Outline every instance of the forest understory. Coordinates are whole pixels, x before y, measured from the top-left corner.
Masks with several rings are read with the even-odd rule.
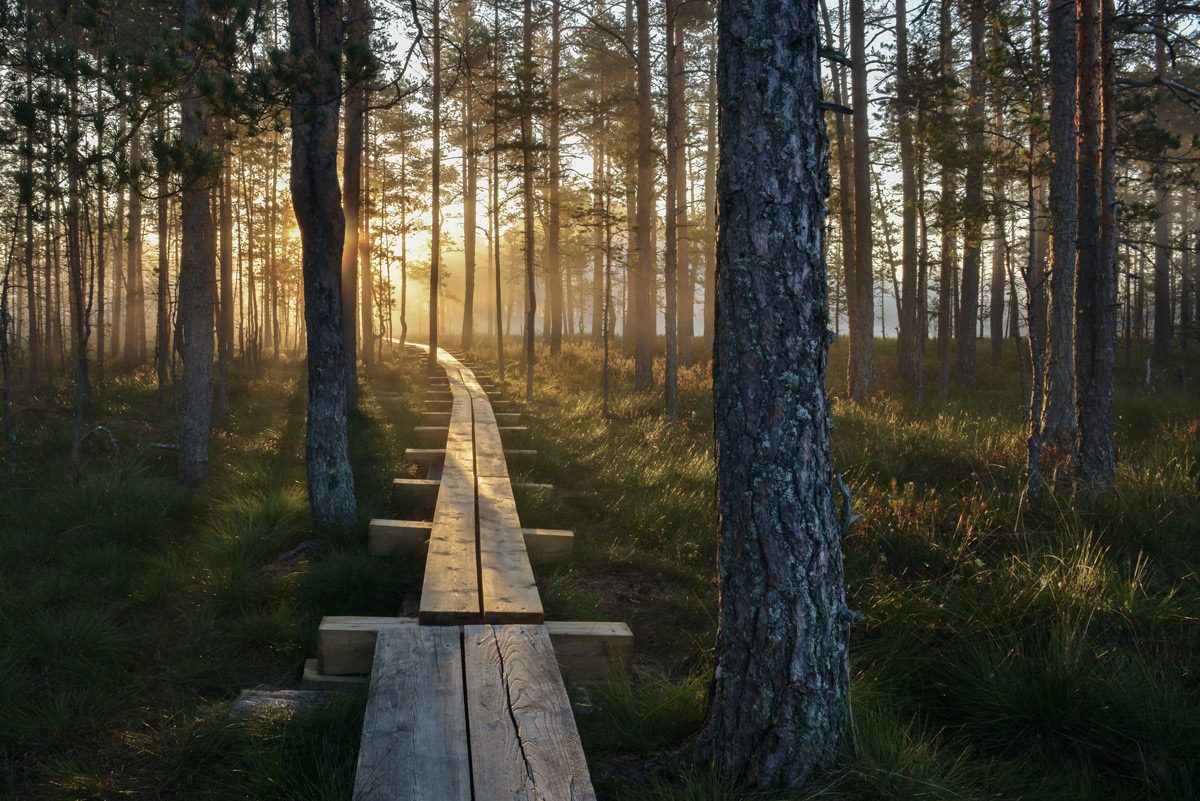
[[[1200,542],[1195,521],[1200,517],[1200,365],[1185,352],[1153,388],[1144,387],[1141,358],[1118,366],[1114,432],[1120,464],[1111,490],[1093,499],[1062,481],[1032,510],[1024,496],[1027,423],[1015,347],[995,364],[981,348],[977,389],[916,406],[901,393],[893,341],[877,341],[879,394],[861,405],[846,399],[843,374],[831,372],[834,467],[850,489],[856,521],[844,537],[849,604],[865,617],[851,629],[851,732],[842,765],[791,798],[817,799],[1187,799],[1200,795]],[[211,480],[191,488],[176,481],[171,404],[158,401],[152,372],[117,375],[95,401],[95,431],[85,444],[80,478],[72,481],[70,386],[62,382],[20,399],[16,476],[0,482],[0,798],[54,801],[93,799],[350,799],[364,693],[295,719],[230,722],[228,707],[243,687],[296,685],[322,615],[395,615],[420,588],[420,563],[366,554],[366,520],[389,513],[390,479],[417,472],[402,459],[421,409],[421,365],[395,355],[360,375],[360,407],[349,426],[359,523],[313,536],[303,465],[303,364],[269,363],[261,379],[235,369],[230,381],[230,410],[214,435]],[[717,616],[712,404],[708,362],[680,369],[680,422],[662,418],[659,395],[634,391],[634,361],[615,356],[609,418],[601,413],[600,351],[588,344],[566,344],[559,355],[540,354],[538,398],[525,412],[537,458],[522,474],[557,486],[553,495],[518,495],[523,525],[574,528],[578,544],[571,564],[538,576],[548,619],[627,620],[637,637],[636,673],[587,690],[591,708],[577,716],[598,792],[605,799],[732,799],[746,796],[708,772],[623,782],[623,767],[677,747],[704,718]],[[512,370],[507,391],[518,398],[520,371]],[[846,364],[841,342],[829,364]]]

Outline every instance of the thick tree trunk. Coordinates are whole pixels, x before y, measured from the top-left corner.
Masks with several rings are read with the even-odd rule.
[[[873,245],[868,107],[867,93],[864,0],[850,0],[851,86],[853,115],[854,225],[855,242],[853,280],[847,284],[847,295],[853,292],[855,298],[850,328],[849,384],[851,398],[861,402],[874,393],[874,362]]]
[[[986,212],[983,197],[983,170],[985,153],[984,81],[984,48],[985,14],[981,0],[972,0],[969,5],[971,64],[967,109],[969,136],[964,192],[963,256],[956,336],[956,363],[958,380],[964,387],[974,388],[976,380],[976,359],[983,229]]]
[[[179,409],[180,430],[178,444],[180,478],[190,482],[204,480],[208,471],[208,447],[212,421],[214,333],[216,238],[211,206],[212,181],[199,157],[210,154],[212,148],[208,109],[193,76],[181,101],[181,139],[185,147],[198,154],[196,161],[188,165],[183,176],[181,197],[182,239],[180,247],[179,324],[182,341],[181,351],[184,372]],[[200,20],[199,0],[182,0],[181,20],[185,30]],[[188,55],[197,72],[202,68],[200,54],[193,50]]]
[[[848,719],[847,609],[844,595],[840,528],[834,516],[828,415],[824,383],[827,348],[826,278],[822,244],[827,178],[827,143],[822,116],[816,5],[769,0],[721,1],[719,9],[721,110],[717,324],[714,358],[714,404],[717,459],[717,502],[721,528],[718,567],[720,612],[715,675],[707,718],[697,741],[700,758],[756,787],[799,787],[837,760]]]
[[[1076,20],[1074,0],[1049,0],[1050,108],[1050,149],[1051,165],[1049,179],[1050,245],[1047,357],[1043,419],[1043,442],[1055,464],[1060,463],[1074,447],[1075,429],[1075,375],[1073,345],[1077,210],[1076,162]]]
[[[1079,65],[1079,230],[1088,234],[1080,239],[1076,290],[1077,316],[1075,348],[1079,390],[1077,403],[1078,429],[1077,466],[1080,479],[1094,489],[1106,487],[1112,480],[1116,460],[1112,437],[1112,411],[1116,350],[1116,310],[1117,306],[1115,161],[1116,115],[1114,86],[1115,68],[1113,52],[1113,0],[1080,0]]]
[[[144,364],[146,356],[145,313],[145,296],[142,263],[142,211],[140,174],[141,160],[140,126],[133,129],[130,141],[130,166],[133,177],[130,185],[129,204],[129,216],[126,288],[125,346],[124,361],[128,369]]]
[[[1004,173],[1002,150],[1004,126],[1004,119],[999,102],[995,102],[993,120],[995,149],[993,159],[994,200],[991,205],[994,225],[990,290],[990,335],[991,357],[993,364],[998,364],[1002,354],[1002,346],[1005,334],[1004,321],[1004,311],[1006,303],[1005,290],[1007,275],[1007,258],[1006,211],[1007,183]],[[1031,236],[1031,247],[1037,247]]]
[[[308,420],[306,446],[308,489],[314,522],[320,525],[349,526],[356,518],[353,478],[348,457],[347,422],[347,354],[343,334],[341,271],[345,226],[337,174],[338,123],[341,88],[337,66],[341,45],[340,0],[288,0],[289,30],[301,66],[291,112],[292,134],[291,186],[293,205],[301,235],[308,372]]]

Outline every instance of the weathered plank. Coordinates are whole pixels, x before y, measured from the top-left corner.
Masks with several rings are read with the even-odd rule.
[[[454,398],[442,464],[441,482],[431,530],[418,617],[423,624],[445,624],[478,620],[481,612],[476,526],[473,427],[470,397],[457,371],[449,370],[448,374]]]
[[[425,554],[433,525],[431,521],[421,521],[386,519],[374,519],[369,522],[368,537],[368,552],[373,555],[382,556],[396,555],[417,556]]]
[[[467,711],[472,743],[472,773],[477,799],[528,799],[532,801],[585,801],[596,798],[565,688],[559,673],[545,626],[519,625],[464,627],[463,648]]]
[[[600,680],[616,672],[627,672],[632,668],[634,649],[634,636],[625,622],[553,621],[546,624],[558,662],[564,673],[571,681],[586,682]]]
[[[544,620],[544,614],[522,533],[510,482],[507,476],[481,476],[477,477],[480,574],[483,619],[487,622],[508,623],[526,622],[539,623]]]
[[[393,501],[406,516],[413,519],[431,519],[434,511],[440,482],[436,480],[399,478],[393,480],[392,486],[393,492]]]
[[[539,528],[523,528],[522,533],[529,559],[535,565],[539,566],[556,564],[569,559],[572,555],[574,542],[574,531]]]
[[[414,427],[412,431],[414,444],[421,448],[435,448],[445,444],[449,428],[448,426],[423,425]]]
[[[627,625],[619,622],[561,621],[547,621],[545,625],[559,664],[565,674],[575,681],[588,681],[601,678],[613,671],[627,670],[632,666],[634,638]],[[320,675],[330,677],[368,674],[373,661],[378,633],[391,628],[418,625],[418,619],[401,617],[361,617],[327,616],[321,620],[318,632],[318,659],[315,671]]]
[[[355,691],[368,686],[368,677],[361,675],[328,675],[320,672],[318,659],[314,658],[305,661],[301,680],[301,688],[308,690],[318,690]]]
[[[354,788],[354,801],[470,801],[472,794],[464,693],[461,633],[457,627],[408,626],[389,629],[380,634],[371,679]]]

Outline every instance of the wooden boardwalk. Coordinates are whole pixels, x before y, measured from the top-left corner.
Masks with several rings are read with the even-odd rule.
[[[410,458],[429,465],[430,479],[397,479],[395,497],[417,520],[372,520],[369,537],[372,554],[425,554],[425,568],[417,618],[325,618],[318,635],[318,657],[305,671],[311,686],[331,686],[370,669],[369,692],[354,792],[355,801],[407,801],[412,798],[463,801],[575,801],[595,798],[561,670],[582,682],[630,665],[633,637],[624,623],[547,623],[532,566],[570,556],[572,532],[521,528],[504,439],[525,435],[513,410],[496,414],[487,394],[490,385],[450,353],[438,350],[438,363],[444,375],[431,374],[425,424],[417,433],[430,447],[409,451]]]

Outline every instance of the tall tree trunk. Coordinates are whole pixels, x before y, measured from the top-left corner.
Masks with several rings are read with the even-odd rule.
[[[145,296],[142,257],[141,149],[140,136],[140,126],[135,126],[130,138],[130,162],[131,176],[129,200],[129,218],[126,287],[125,348],[124,357],[125,367],[130,369],[145,363]]]
[[[169,189],[167,167],[160,161],[157,167],[157,226],[158,250],[156,313],[155,364],[159,402],[165,399],[170,353],[169,257],[168,248],[169,233],[168,208]],[[166,135],[165,110],[160,105],[156,114],[156,126],[158,139],[165,141]]]
[[[704,231],[702,240],[704,251],[704,325],[705,347],[710,353],[714,343],[716,286],[717,196],[716,184],[718,127],[717,122],[718,93],[717,86],[717,61],[716,38],[713,34],[709,47],[708,64],[706,143],[704,177]]]
[[[954,172],[947,159],[943,159],[941,164],[939,212],[941,235],[939,267],[937,346],[939,362],[939,396],[944,399],[949,389],[949,366],[954,305],[952,287],[954,276],[952,253],[954,242]],[[939,54],[940,70],[944,85],[941,114],[948,115],[955,100],[953,92],[953,44],[951,24],[950,0],[941,0],[939,19]]]
[[[913,150],[914,146],[908,56],[907,11],[905,0],[896,0],[896,75],[897,97],[897,128],[902,179],[902,247],[901,292],[899,300],[899,335],[898,350],[902,375],[911,387],[915,380],[915,347],[917,316],[917,191]]]
[[[361,353],[365,368],[370,368],[374,364],[375,342],[376,338],[373,328],[374,304],[373,306],[374,280],[371,259],[372,242],[371,223],[373,208],[371,159],[369,155],[363,160],[363,183],[362,202],[360,210],[359,264],[361,317]],[[364,142],[371,142],[371,117],[364,115]],[[368,105],[369,93],[364,98],[364,106]],[[369,13],[365,8],[363,13]]]
[[[973,0],[969,3],[971,64],[967,108],[969,134],[964,193],[963,257],[956,335],[957,379],[966,388],[974,388],[976,381],[977,326],[978,322],[983,229],[986,212],[983,197],[983,170],[985,155],[985,127],[984,104],[985,72],[984,57],[985,11],[981,0]]]
[[[229,414],[228,375],[234,349],[235,311],[235,294],[233,282],[233,219],[232,196],[232,156],[231,143],[224,125],[218,131],[222,139],[220,149],[222,161],[218,200],[219,217],[218,230],[218,310],[217,321],[218,375],[216,395],[217,416],[222,419]]]
[[[1162,374],[1170,363],[1174,323],[1171,296],[1170,236],[1172,220],[1172,210],[1171,197],[1164,183],[1160,183],[1156,192],[1156,207],[1157,215],[1154,226],[1154,317],[1152,358],[1154,365]],[[1158,32],[1155,38],[1155,71],[1157,75],[1165,78],[1168,68],[1167,53],[1166,0],[1155,0],[1155,24]],[[1161,82],[1157,88],[1156,101],[1159,109],[1164,109],[1170,100],[1171,91]]]
[[[533,136],[533,83],[535,67],[533,60],[533,28],[531,0],[523,0],[523,43],[520,69],[521,91],[521,107],[520,122],[521,134],[524,234],[525,294],[524,344],[526,380],[525,392],[526,402],[532,402],[534,393],[536,297],[535,274],[535,232]]]
[[[79,126],[79,112],[78,89],[73,84],[68,90],[68,100],[66,149],[67,191],[66,223],[69,294],[69,309],[71,317],[71,353],[74,363],[74,413],[72,441],[72,459],[77,480],[80,474],[80,463],[84,424],[90,405],[88,342],[90,330],[90,300],[87,293],[81,224],[82,204],[81,189],[83,166],[81,162],[82,138]],[[73,25],[71,31],[73,38],[79,35]]]
[[[994,224],[994,237],[992,251],[992,265],[990,288],[990,334],[991,356],[994,365],[1001,359],[1005,330],[1004,326],[1005,290],[1007,275],[1006,266],[1007,262],[1006,211],[1007,183],[1004,173],[1002,148],[1004,131],[1004,119],[998,97],[995,102],[993,119],[995,147],[993,161],[994,200],[991,205]],[[1035,248],[1036,244],[1031,236],[1030,246]]]
[[[870,182],[870,157],[866,65],[864,0],[850,0],[851,86],[853,117],[854,225],[855,240],[853,281],[846,286],[848,293],[853,292],[855,297],[850,329],[849,384],[851,398],[861,402],[874,393],[873,284],[873,242]]]
[[[847,612],[842,571],[841,530],[834,516],[828,417],[824,381],[827,352],[826,278],[822,242],[827,180],[827,143],[820,107],[817,5],[768,0],[719,4],[721,121],[717,344],[714,350],[714,415],[717,455],[717,501],[720,525],[718,574],[720,605],[715,674],[708,714],[697,743],[700,758],[755,787],[799,787],[837,760],[848,719]]]
[[[1076,294],[1077,316],[1075,348],[1079,390],[1077,403],[1078,427],[1077,467],[1081,480],[1094,489],[1105,487],[1112,481],[1116,458],[1112,437],[1112,409],[1116,351],[1116,309],[1117,305],[1115,161],[1116,115],[1114,86],[1115,70],[1113,50],[1113,0],[1080,0],[1079,65],[1079,231],[1088,232],[1079,242]]]
[[[202,161],[212,150],[209,112],[194,76],[190,79],[181,103],[181,140],[186,148],[198,155],[186,166],[182,179],[182,239],[180,249],[179,306],[179,326],[182,335],[183,387],[179,413],[180,430],[178,444],[180,478],[190,482],[204,480],[208,471],[208,448],[212,416],[212,365],[214,349],[213,317],[216,295],[215,273],[216,239],[211,207],[212,181]],[[199,0],[182,0],[181,22],[186,31],[200,22]],[[195,71],[202,70],[202,56],[190,42],[188,55]]]
[[[1074,0],[1049,0],[1050,128],[1050,151],[1051,165],[1049,179],[1050,245],[1047,357],[1045,385],[1046,402],[1043,412],[1043,442],[1055,464],[1061,463],[1074,447],[1075,429],[1075,374],[1073,345],[1077,210],[1076,161],[1076,17]]]
[[[472,67],[470,59],[471,2],[463,2],[464,73],[461,79],[463,83],[463,152],[464,266],[465,288],[461,344],[464,349],[470,349],[473,345],[475,322],[477,215],[478,178],[477,173],[477,151],[475,137],[474,104]]]
[[[1042,441],[1042,422],[1046,369],[1047,299],[1045,250],[1047,238],[1041,215],[1044,204],[1044,183],[1037,177],[1037,157],[1041,141],[1041,131],[1036,121],[1044,114],[1044,98],[1041,81],[1042,67],[1041,20],[1040,0],[1031,0],[1031,71],[1035,78],[1030,87],[1030,120],[1028,124],[1027,209],[1030,244],[1024,271],[1027,305],[1027,318],[1030,364],[1030,391],[1028,413],[1029,424],[1027,442],[1027,492],[1031,505],[1037,505],[1042,491],[1041,459]]]
[[[636,267],[633,271],[633,308],[635,332],[635,387],[644,391],[653,388],[653,355],[657,326],[654,229],[656,213],[654,182],[654,157],[652,137],[653,113],[651,86],[649,0],[636,0],[637,73],[636,202]]]
[[[338,68],[342,31],[339,0],[288,0],[289,30],[299,66],[291,113],[292,135],[291,188],[293,204],[301,236],[308,371],[308,419],[306,449],[308,488],[314,522],[320,525],[348,526],[356,520],[353,476],[348,458],[346,361],[354,356],[345,349],[340,263],[346,230],[337,177],[338,120],[341,90]]]
[[[560,352],[563,334],[563,271],[560,242],[561,226],[561,166],[560,143],[561,117],[560,88],[561,58],[561,5],[559,0],[551,0],[551,42],[549,91],[548,136],[549,182],[547,204],[546,278],[548,302],[547,306],[549,350],[552,356]]]
[[[684,146],[683,133],[682,85],[683,81],[679,54],[682,29],[678,19],[679,7],[678,0],[666,0],[664,7],[666,46],[667,125],[665,235],[664,261],[665,289],[665,333],[666,347],[664,372],[665,410],[668,418],[674,420],[679,418],[678,397],[678,367],[680,341],[678,323],[680,307],[678,292],[683,262],[680,240],[681,230],[679,212],[681,206]]]
[[[503,316],[502,289],[500,198],[499,184],[500,180],[499,157],[499,111],[494,107],[492,111],[491,130],[492,137],[490,187],[491,192],[490,211],[493,227],[492,237],[493,247],[495,291],[495,323],[497,342],[498,379],[503,380],[505,376],[504,335],[505,328]],[[492,95],[494,100],[499,98],[500,74],[500,54],[499,47],[493,47],[493,88]],[[500,42],[500,0],[493,0],[493,41]]]
[[[341,290],[343,346],[346,358],[346,393],[348,409],[356,407],[358,388],[357,382],[358,270],[360,215],[362,194],[361,183],[364,139],[363,124],[365,109],[365,77],[362,73],[361,53],[369,46],[366,35],[365,5],[363,0],[347,0],[348,20],[345,27],[347,47],[359,53],[359,58],[350,62],[346,90],[343,157],[343,190],[342,199],[345,227],[344,241],[341,256]]]
[[[676,151],[674,159],[675,183],[675,197],[669,201],[668,210],[672,209],[675,218],[676,266],[676,363],[685,365],[690,361],[694,323],[694,283],[689,265],[690,259],[690,240],[688,220],[688,129],[686,87],[687,70],[685,28],[679,13],[680,4],[676,1],[672,54],[668,52],[668,61],[672,63],[669,74],[675,85],[675,90],[668,102],[676,106],[674,114],[674,134],[669,134],[671,145]]]
[[[122,339],[122,311],[125,288],[125,271],[124,266],[126,239],[125,202],[125,184],[118,176],[115,215],[116,228],[114,240],[114,256],[112,290],[112,314],[108,357],[114,364],[120,354],[120,346]],[[123,136],[125,123],[121,122],[121,132]],[[49,283],[45,289],[49,298]]]
[[[441,76],[441,51],[440,12],[441,0],[432,0],[432,63],[431,90],[432,118],[431,189],[432,193],[431,206],[430,282],[429,301],[429,352],[426,366],[432,371],[437,365],[439,300],[440,282],[441,218],[442,214],[441,203],[441,105],[442,99]]]

